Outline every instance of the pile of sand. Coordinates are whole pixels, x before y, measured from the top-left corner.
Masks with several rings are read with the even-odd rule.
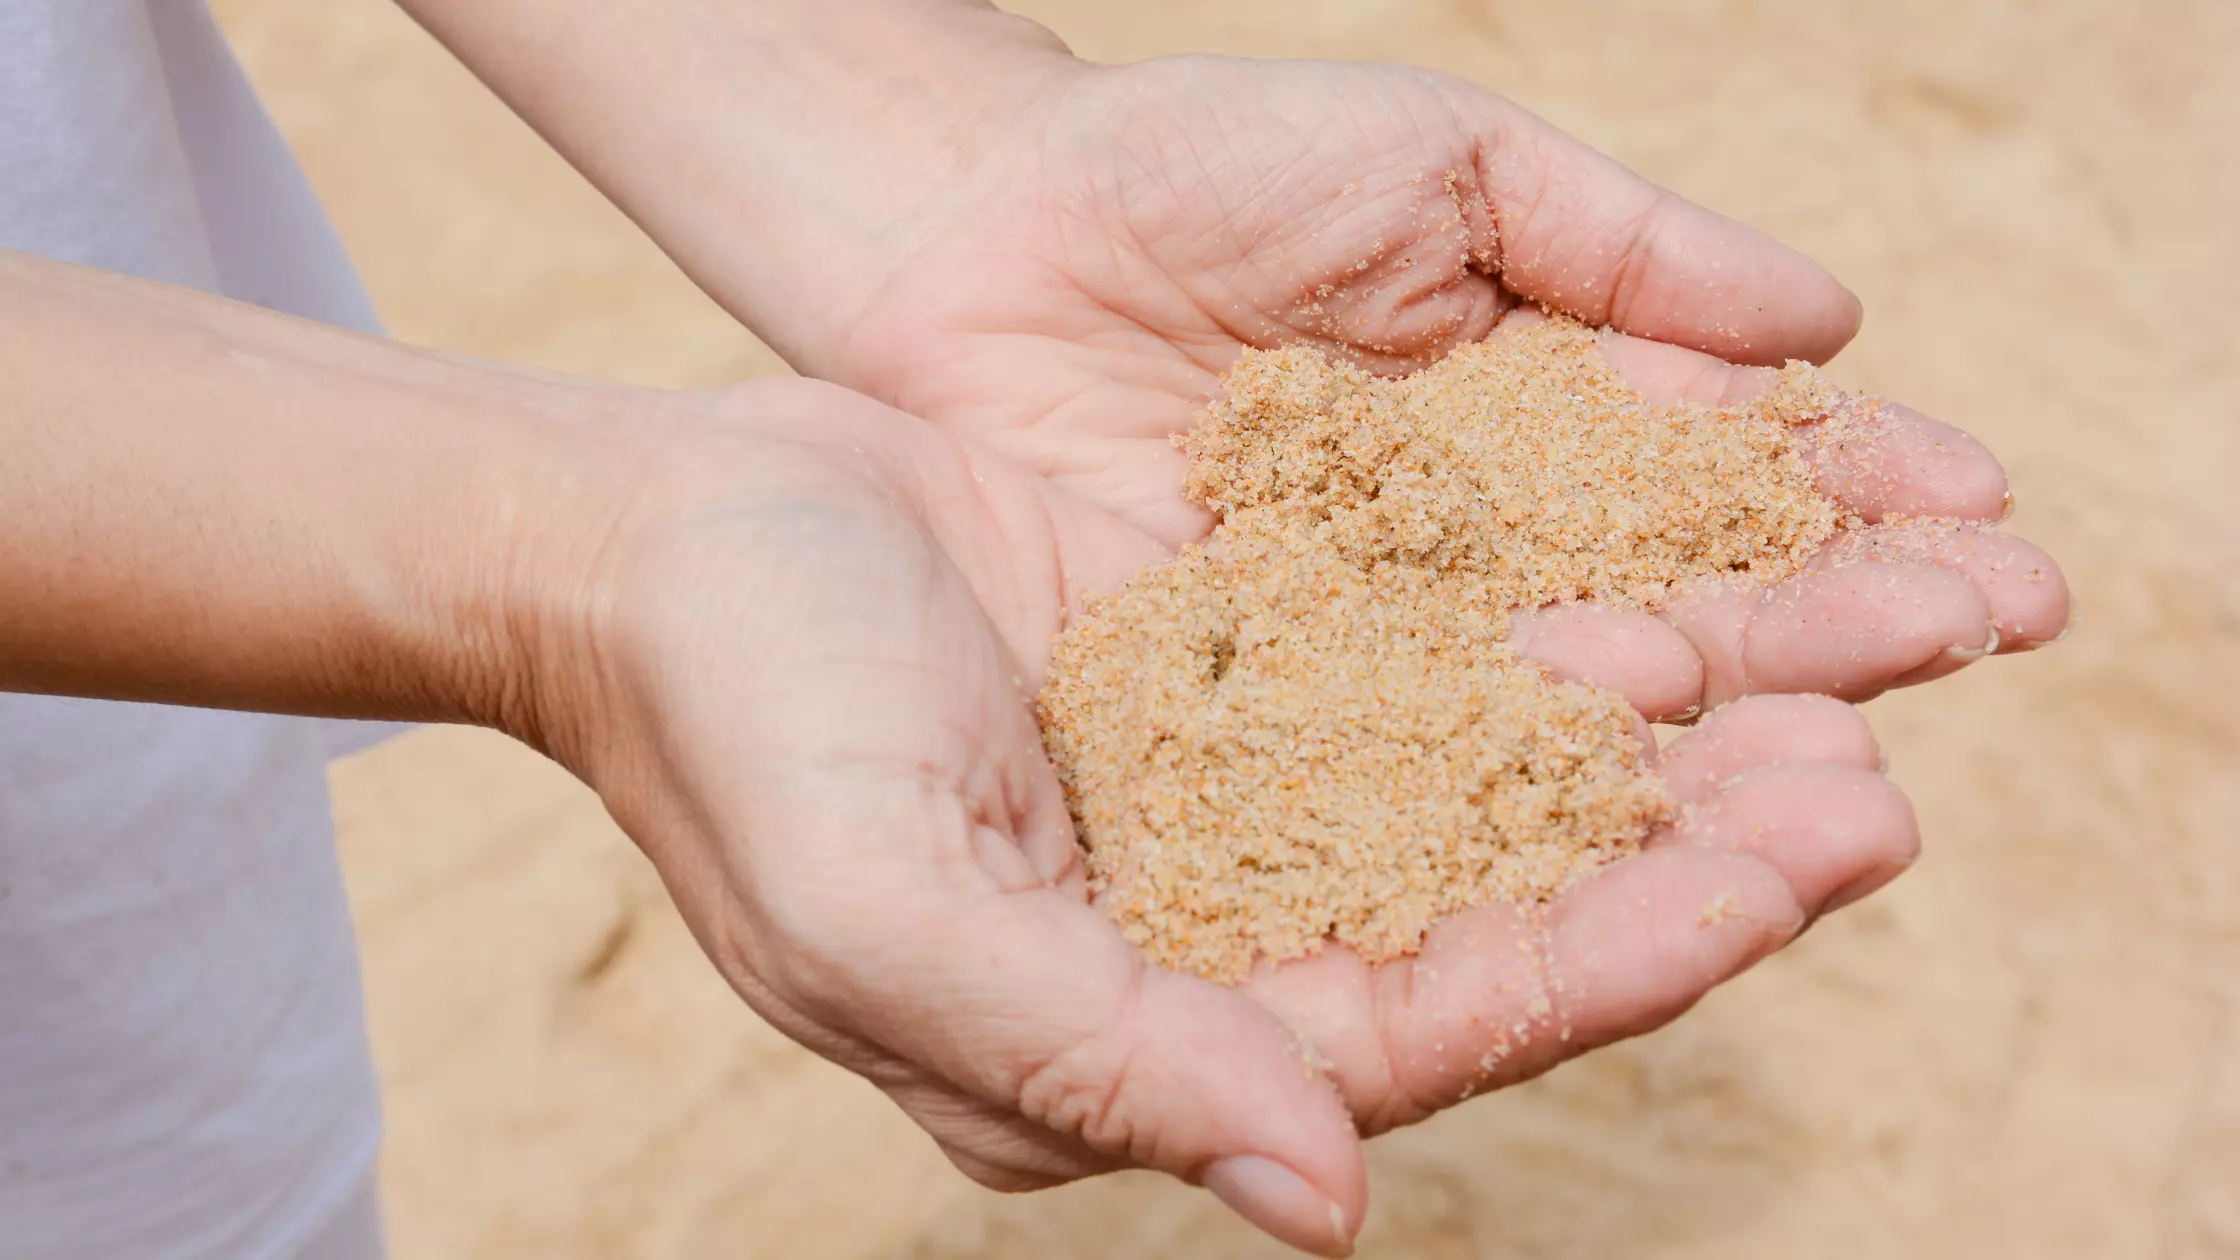
[[[1738,408],[1653,408],[1616,378],[1585,327],[1554,319],[1467,348],[1411,378],[1384,380],[1302,348],[1245,355],[1184,446],[1192,458],[1188,492],[1223,516],[1213,535],[1094,604],[1059,637],[1039,707],[1047,746],[1065,784],[1096,890],[1125,933],[1161,965],[1236,983],[1258,959],[1300,958],[1333,939],[1377,963],[1414,950],[1433,921],[1476,905],[1544,900],[1586,872],[1634,849],[1670,808],[1638,742],[1639,720],[1618,695],[1552,679],[1504,643],[1507,612],[1577,598],[1655,610],[1691,578],[1773,582],[1796,573],[1834,532],[1840,513],[1800,454],[1797,426],[1829,419],[1841,398],[1808,366],[1792,365],[1765,396]]]

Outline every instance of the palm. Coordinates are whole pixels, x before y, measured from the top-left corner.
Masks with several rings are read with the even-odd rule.
[[[1490,95],[1457,81],[1408,68],[1184,58],[1101,72],[1076,85],[1038,121],[969,207],[923,233],[924,244],[894,268],[820,370],[955,431],[968,433],[1170,547],[1203,535],[1210,518],[1179,495],[1184,463],[1167,438],[1187,427],[1242,347],[1312,341],[1380,370],[1403,371],[1493,331],[1506,313],[1543,301],[1642,336],[1612,336],[1610,357],[1651,396],[1723,399],[1755,388],[1757,377],[1698,351],[1755,362],[1828,357],[1847,339],[1857,314],[1849,296],[1802,256],[1645,185]],[[1993,637],[2009,651],[2055,636],[2067,617],[2060,583],[2019,584],[1996,574],[2058,571],[2028,544],[1959,534],[1870,573],[1819,574],[1754,604],[1685,605],[1664,621],[1573,610],[1520,625],[1559,671],[1618,686],[1653,716],[1674,715],[1753,691],[1821,691],[1855,697],[1951,671]],[[1850,449],[1823,470],[1868,523],[1890,513],[1989,520],[2004,510],[2004,478],[1987,452],[1958,432],[1902,410],[1873,450]],[[1752,631],[1765,623],[1839,626],[1811,642]],[[1876,551],[1867,538],[1847,540],[1850,555]]]

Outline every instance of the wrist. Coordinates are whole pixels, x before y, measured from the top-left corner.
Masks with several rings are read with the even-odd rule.
[[[585,611],[556,576],[580,571],[649,437],[640,418],[659,409],[646,393],[411,351],[218,299],[0,251],[0,374],[13,391],[0,420],[0,590],[0,687],[10,690],[321,715],[488,723],[542,743],[540,639]]]
[[[463,720],[511,735],[581,773],[606,700],[601,679],[615,639],[632,529],[650,501],[663,498],[664,468],[679,458],[669,442],[672,394],[572,381],[534,397],[514,400],[485,422],[477,473],[454,521],[445,523],[447,565],[419,603],[429,674],[443,680]]]
[[[681,644],[707,633],[754,661],[752,616],[728,624],[710,610],[768,588],[799,559],[789,533],[873,485],[884,503],[907,495],[892,482],[887,443],[861,425],[867,403],[819,381],[782,379],[707,391],[659,391],[579,383],[564,405],[508,416],[510,455],[489,462],[466,532],[475,540],[452,569],[445,640],[458,645],[448,676],[460,679],[475,722],[502,730],[553,757],[604,793],[645,766],[643,696],[663,690],[659,675],[703,649]]]
[[[732,127],[700,134],[688,166],[716,178],[714,197],[654,195],[671,214],[659,227],[645,220],[663,246],[702,287],[806,375],[828,376],[827,349],[840,341],[892,271],[938,225],[963,214],[1032,150],[1032,128],[1050,100],[1091,69],[1044,27],[979,3],[922,3],[915,0],[861,0],[853,4],[781,6],[794,22],[741,96]]]
[[[682,0],[656,7],[571,3],[556,21],[547,0],[405,0],[405,5],[660,244],[699,284],[792,362],[815,375],[817,357],[913,246],[912,228],[966,204],[1006,161],[1035,105],[1087,70],[1049,30],[977,0]]]

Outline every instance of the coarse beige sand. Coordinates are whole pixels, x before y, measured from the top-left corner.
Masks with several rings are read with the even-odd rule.
[[[1328,939],[1377,964],[1414,952],[1436,920],[1484,904],[1539,904],[1598,867],[1635,851],[1671,807],[1645,755],[1646,730],[1621,696],[1552,679],[1506,644],[1502,611],[1453,597],[1459,583],[1416,567],[1360,568],[1303,520],[1268,522],[1269,506],[1231,513],[1205,547],[1192,546],[1095,603],[1059,637],[1038,706],[1046,744],[1077,823],[1093,894],[1130,940],[1159,966],[1240,984],[1258,961],[1282,962],[1318,953]]]
[[[1192,458],[1185,493],[1226,515],[1240,508],[1274,507],[1308,520],[1350,561],[1365,568],[1404,567],[1477,579],[1496,608],[1537,608],[1571,599],[1660,612],[1676,584],[1729,575],[1761,584],[1798,574],[1834,533],[1842,514],[1807,461],[1808,445],[1872,431],[1875,404],[1845,397],[1808,364],[1791,363],[1764,393],[1741,407],[1650,406],[1603,360],[1595,333],[1566,318],[1505,327],[1410,376],[1384,380],[1304,347],[1246,353],[1224,378],[1224,392],[1180,443]]]
[[[2012,527],[2063,558],[2083,616],[2061,651],[1990,662],[1868,707],[1927,835],[1920,867],[1661,1031],[1370,1145],[1376,1204],[1361,1254],[1398,1260],[1974,1260],[2240,1257],[2240,579],[2231,477],[2240,464],[2240,245],[2228,228],[2240,186],[2240,11],[2230,0],[1524,4],[1487,0],[1039,0],[1019,6],[1106,60],[1180,49],[1413,60],[1494,84],[1625,163],[1811,251],[1861,292],[1871,318],[1833,374],[1972,429],[2005,458],[2018,496]],[[437,729],[340,767],[337,806],[391,1122],[382,1168],[399,1260],[707,1260],[747,1256],[856,1260],[1136,1260],[1281,1256],[1200,1194],[1137,1175],[1015,1200],[972,1188],[873,1090],[796,1049],[744,1011],[703,962],[644,865],[565,776],[493,736]],[[777,367],[384,0],[215,0],[399,335],[427,344],[655,384],[708,384]]]
[[[1481,905],[1536,905],[1641,844],[1672,808],[1644,757],[1647,733],[1620,696],[1553,680],[1507,644],[1509,614],[1576,599],[1655,611],[1691,582],[1774,584],[1801,572],[1833,535],[1842,512],[1804,456],[1808,436],[1870,424],[1874,407],[1844,397],[1807,364],[1790,364],[1773,388],[1742,407],[1650,406],[1603,360],[1594,331],[1559,317],[1511,327],[1404,378],[1383,379],[1306,346],[1244,353],[1187,435],[1187,494],[1219,514],[1212,535],[1093,602],[1056,637],[1037,713],[1085,852],[1092,895],[1154,963],[1227,983],[1243,982],[1255,964],[1304,958],[1334,941],[1375,965],[1414,952],[1437,920]]]

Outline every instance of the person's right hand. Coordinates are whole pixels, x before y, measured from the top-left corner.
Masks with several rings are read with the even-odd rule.
[[[1011,463],[857,395],[798,380],[703,396],[636,428],[633,459],[585,475],[583,489],[528,571],[554,575],[562,613],[519,628],[536,664],[514,706],[520,730],[589,780],[654,862],[701,943],[739,994],[784,1032],[884,1089],[973,1178],[1000,1189],[1030,1189],[1126,1166],[1152,1167],[1207,1186],[1260,1227],[1309,1250],[1343,1252],[1367,1206],[1359,1135],[1404,1123],[1674,1017],[1711,987],[1787,941],[1813,916],[1872,890],[1912,859],[1914,825],[1854,711],[1833,701],[1771,697],[1729,705],[1668,752],[1662,772],[1689,809],[1680,825],[1537,912],[1487,908],[1440,924],[1419,959],[1370,968],[1340,948],[1228,988],[1152,968],[1088,899],[1073,831],[1028,706],[1067,608],[1163,553],[1156,542]]]
[[[411,351],[215,299],[0,251],[0,452],[0,686],[60,694],[340,716],[483,722],[545,747],[590,782],[652,859],[708,953],[744,997],[788,1034],[878,1083],[982,1182],[1016,1189],[1136,1164],[1199,1180],[1262,1226],[1304,1245],[1337,1251],[1365,1207],[1359,1137],[1665,1019],[1823,911],[1887,880],[1912,856],[1912,824],[1855,716],[1832,701],[1743,701],[1674,748],[1665,773],[1693,812],[1655,847],[1570,890],[1540,917],[1489,909],[1438,926],[1419,964],[1366,969],[1339,953],[1262,975],[1241,993],[1155,970],[1088,901],[1067,810],[1027,706],[1066,608],[1161,553],[1154,541],[1002,459],[843,389],[795,381],[708,395],[655,394]]]

